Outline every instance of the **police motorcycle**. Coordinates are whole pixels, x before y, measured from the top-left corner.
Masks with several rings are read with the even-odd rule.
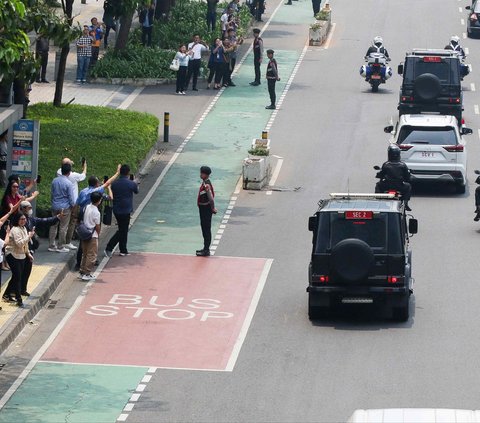
[[[371,86],[372,92],[377,92],[380,85],[386,82],[393,74],[392,68],[386,65],[390,60],[388,53],[383,44],[383,39],[378,36],[374,38],[371,48],[370,46],[365,57],[366,65],[361,66],[360,70],[360,74]]]
[[[410,172],[407,166],[400,158],[401,152],[397,144],[391,144],[388,148],[388,161],[383,164],[382,167],[374,166],[374,168],[377,172],[376,177],[380,180],[376,183],[375,190],[376,193],[386,193],[393,194],[401,199],[405,206],[405,211],[411,211],[409,204],[411,193]]]
[[[447,50],[451,50],[456,53],[460,61],[461,80],[470,73],[470,69],[469,65],[465,63],[466,57],[467,57],[464,50],[460,44],[460,39],[457,35],[451,36],[450,43],[444,48]]]

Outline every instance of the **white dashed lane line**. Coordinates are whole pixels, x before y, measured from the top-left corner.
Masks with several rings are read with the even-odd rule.
[[[471,83],[470,86],[470,90],[472,91],[476,91],[476,87],[474,83]]]
[[[478,105],[474,105],[474,111],[476,115],[479,115],[480,114],[480,110]]]

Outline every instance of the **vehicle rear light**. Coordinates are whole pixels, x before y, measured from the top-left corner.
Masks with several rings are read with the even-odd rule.
[[[324,283],[330,282],[329,281],[329,276],[327,275],[323,275],[319,276],[319,282]]]
[[[401,151],[406,151],[410,150],[413,146],[412,145],[404,144],[400,144],[399,146]]]
[[[323,275],[317,276],[319,275],[313,275],[312,278],[312,285],[317,286],[328,283],[329,281],[329,276],[327,275]]]
[[[464,150],[464,146],[460,144],[456,145],[450,146],[445,146],[443,147],[446,151],[451,152],[463,152]]]
[[[458,104],[460,103],[460,98],[449,98],[449,103]]]
[[[474,22],[478,20],[478,17],[476,13],[472,13],[470,17],[470,20]]]
[[[394,284],[397,283],[399,280],[399,278],[395,276],[388,276],[387,280],[389,284],[390,283]]]
[[[425,56],[423,59],[424,62],[431,63],[437,63],[442,62],[442,61],[441,57],[437,56]]]
[[[404,102],[412,102],[414,101],[414,97],[412,96],[401,96],[401,101]]]
[[[461,125],[465,125],[465,119],[462,118],[461,121]]]

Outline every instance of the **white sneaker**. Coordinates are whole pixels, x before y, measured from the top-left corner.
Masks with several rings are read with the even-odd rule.
[[[51,247],[49,247],[48,250],[50,252],[58,252],[58,248],[55,246]]]
[[[86,275],[85,274],[82,278],[83,281],[88,281],[95,280],[96,278],[96,277],[90,274]]]
[[[61,253],[66,253],[70,251],[68,248],[64,247],[56,249],[56,252]]]
[[[66,248],[67,248],[71,250],[77,250],[77,246],[73,245],[75,244],[69,243],[71,244],[67,244],[63,247]]]

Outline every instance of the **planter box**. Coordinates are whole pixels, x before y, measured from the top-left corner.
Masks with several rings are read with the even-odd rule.
[[[270,162],[270,156],[251,156],[248,158],[244,159],[243,166],[243,188],[250,190],[260,190],[268,184],[268,180],[270,176],[271,171]]]
[[[314,24],[319,26],[318,28],[314,29],[309,28],[309,46],[320,46],[326,41],[331,25],[331,9],[325,9],[325,8],[321,11],[328,12],[328,18],[325,20],[316,20]]]

